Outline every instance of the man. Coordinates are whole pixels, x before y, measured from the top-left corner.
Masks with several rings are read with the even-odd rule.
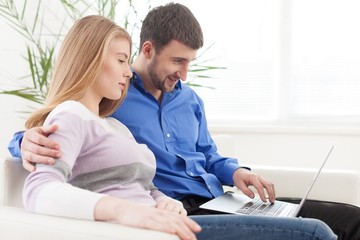
[[[155,154],[157,161],[157,173],[154,180],[155,185],[166,194],[182,201],[189,215],[196,214],[209,214],[214,212],[200,209],[199,205],[223,193],[222,185],[234,185],[251,198],[255,194],[247,187],[253,185],[264,202],[268,198],[271,202],[275,201],[275,185],[238,163],[236,159],[223,157],[218,154],[216,146],[208,132],[203,102],[193,90],[178,80],[186,80],[189,64],[196,56],[197,50],[203,46],[203,36],[201,28],[196,19],[186,7],[178,4],[170,4],[154,9],[148,14],[143,22],[140,37],[140,53],[132,65],[133,73],[128,94],[124,102],[112,116],[126,125],[139,143],[145,143]],[[49,127],[37,128],[26,131],[21,144],[21,151],[24,167],[30,171],[34,169],[33,162],[54,163],[54,159],[61,155],[60,146],[45,137],[56,130],[56,126]],[[23,134],[16,134],[13,141],[10,145],[9,150],[19,155],[19,144]]]

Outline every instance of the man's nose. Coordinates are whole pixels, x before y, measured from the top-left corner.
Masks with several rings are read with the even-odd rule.
[[[179,77],[182,81],[186,81],[189,68],[189,67],[188,63],[187,65],[183,66],[181,70],[179,72],[178,70]]]

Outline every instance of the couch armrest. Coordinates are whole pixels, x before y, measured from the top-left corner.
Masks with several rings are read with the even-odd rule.
[[[90,221],[56,217],[29,213],[20,208],[5,206],[0,206],[0,239],[7,239],[17,240],[30,239],[42,239],[61,240],[66,239],[89,240],[113,240],[117,239],[126,240],[136,240],[140,239],[157,240],[180,240],[177,236],[161,232],[124,226],[115,223]]]

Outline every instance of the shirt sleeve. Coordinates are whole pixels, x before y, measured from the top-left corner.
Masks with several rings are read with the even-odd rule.
[[[32,212],[56,216],[90,220],[94,220],[94,210],[97,203],[104,195],[75,187],[63,181],[55,180],[60,174],[51,170],[48,166],[44,166],[45,169],[43,169],[35,175],[29,178],[25,185],[23,194],[25,198],[24,203],[26,209]]]
[[[74,187],[66,182],[71,175],[72,169],[83,147],[86,138],[84,128],[84,121],[77,114],[62,112],[50,118],[47,124],[58,124],[59,129],[48,137],[55,140],[60,144],[62,152],[62,157],[56,161],[55,165],[44,165],[38,164],[35,171],[29,175],[25,182],[23,193],[23,199],[25,208],[29,211],[38,213],[65,217],[94,220],[94,211],[97,201],[105,195]]]
[[[21,150],[20,146],[23,138],[24,131],[19,131],[14,134],[13,137],[8,146],[8,149],[10,153],[13,157],[16,157],[21,158]]]
[[[235,171],[239,168],[245,168],[250,170],[250,168],[243,166],[239,164],[237,159],[229,157],[224,157],[218,154],[216,145],[209,133],[205,113],[204,105],[201,99],[199,97],[199,101],[201,112],[198,116],[199,126],[199,132],[198,136],[199,136],[197,144],[197,150],[205,155],[206,161],[206,171],[215,175],[219,179],[222,184],[227,185],[234,185],[233,179],[233,175]]]

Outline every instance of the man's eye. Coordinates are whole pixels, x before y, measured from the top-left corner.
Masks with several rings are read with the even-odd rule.
[[[121,63],[125,63],[125,61],[120,59],[118,61]]]

